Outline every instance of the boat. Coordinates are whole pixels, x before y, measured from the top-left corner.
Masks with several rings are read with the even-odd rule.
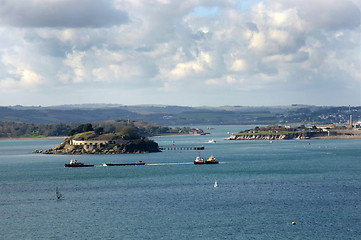
[[[198,155],[194,161],[194,164],[204,164],[205,163],[203,158],[202,158],[199,156]]]
[[[215,181],[214,186],[214,188],[218,188],[218,184],[217,181]]]
[[[205,162],[205,164],[218,164],[219,163],[213,155],[211,155]]]
[[[214,139],[212,139],[207,142],[209,143],[216,143],[216,140]]]
[[[103,166],[124,166],[139,165],[145,165],[145,162],[139,161],[140,162],[130,163],[102,163]]]
[[[72,159],[71,160],[69,164],[65,164],[65,167],[94,167],[94,165],[85,164],[81,162],[76,161],[78,160]]]
[[[58,187],[56,187],[56,196],[58,200],[63,199],[63,195],[59,192]]]

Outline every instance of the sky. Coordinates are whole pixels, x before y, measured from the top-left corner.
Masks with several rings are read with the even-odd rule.
[[[360,16],[361,0],[144,0],[0,0],[0,106],[16,105],[33,106],[92,103],[107,103],[131,105],[144,104],[156,104],[190,106],[221,106],[225,105],[264,106],[303,104],[330,106],[361,106],[361,35]]]

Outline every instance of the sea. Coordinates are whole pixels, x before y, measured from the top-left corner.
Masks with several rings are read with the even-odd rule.
[[[0,140],[0,239],[191,239],[361,239],[361,139],[258,141],[231,141],[223,140],[230,135],[250,126],[192,126],[202,128],[211,135],[167,136],[154,136],[154,140],[162,147],[204,146],[205,150],[168,150],[158,153],[110,155],[47,155],[30,153],[34,149],[42,150],[49,149],[61,143],[63,139]],[[218,160],[220,164],[194,165],[193,161],[198,155],[206,159],[212,155]],[[73,158],[96,167],[84,168],[63,168]],[[102,166],[103,162],[124,163],[144,161],[145,166]],[[56,193],[57,187],[63,197],[57,200]],[[217,143],[208,143],[213,138]],[[213,187],[216,180],[219,187]]]

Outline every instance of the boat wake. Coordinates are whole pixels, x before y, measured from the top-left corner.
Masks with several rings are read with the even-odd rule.
[[[146,165],[155,166],[159,166],[174,165],[189,165],[194,163],[154,163],[152,164],[148,164]]]

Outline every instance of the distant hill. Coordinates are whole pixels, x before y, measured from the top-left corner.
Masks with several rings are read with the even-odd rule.
[[[55,109],[51,107],[32,107],[22,108],[14,107],[0,107],[0,121],[17,121],[29,123],[78,123],[91,122],[104,121],[116,119],[141,119],[138,113],[133,112],[125,110],[122,108],[93,108],[95,109],[83,108]]]
[[[166,126],[195,125],[249,124],[268,125],[273,124],[310,123],[336,123],[347,124],[352,113],[354,122],[361,120],[361,107],[352,107],[344,106],[340,107],[324,106],[299,105],[263,107],[240,106],[200,107],[175,106],[161,105],[136,105],[132,106],[128,105],[112,104],[78,104],[74,105],[66,105],[45,107],[37,106],[30,107],[22,106],[18,106],[0,107],[0,121],[7,122],[46,123],[77,123],[96,122],[121,119],[126,120],[139,120]]]

